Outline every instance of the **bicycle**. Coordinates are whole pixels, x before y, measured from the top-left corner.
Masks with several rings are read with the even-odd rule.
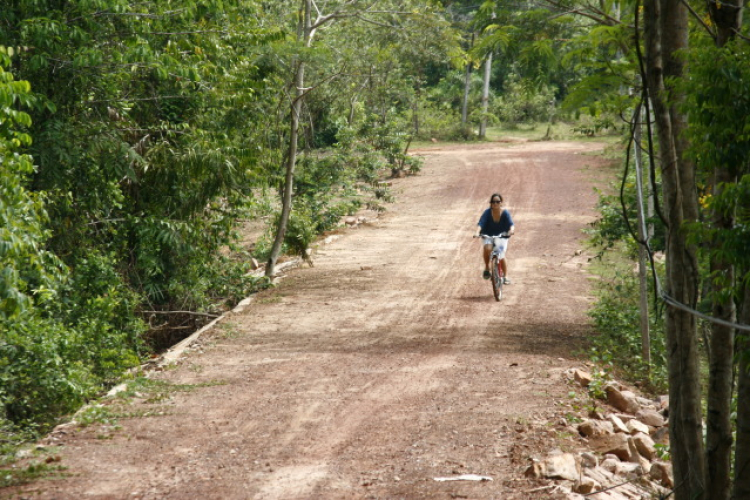
[[[496,301],[500,301],[502,297],[502,290],[504,279],[504,275],[501,264],[502,259],[504,259],[507,246],[507,240],[511,237],[510,233],[506,232],[496,236],[492,236],[480,234],[473,237],[482,238],[488,237],[493,239],[493,249],[490,258],[490,266],[491,282],[493,290],[493,294]]]

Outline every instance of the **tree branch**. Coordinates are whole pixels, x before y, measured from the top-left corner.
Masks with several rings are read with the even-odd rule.
[[[108,99],[104,99],[83,101],[88,104],[95,103],[107,103],[115,101],[119,102],[124,101],[158,101],[164,99],[187,99],[195,97],[193,96],[184,96],[171,95],[167,96],[162,96],[146,98],[134,98],[124,97]]]
[[[91,14],[92,18],[107,16],[122,16],[139,17],[153,19],[160,19],[164,17],[170,16],[183,11],[186,9],[178,9],[180,10],[168,11],[162,14],[136,13],[132,12],[124,13],[119,13],[104,11],[98,11]],[[79,16],[75,18],[67,20],[64,24],[70,24],[84,19],[87,16]]]
[[[552,18],[573,14],[590,19],[600,24],[608,26],[615,26],[623,23],[622,21],[613,17],[592,5],[590,4],[586,5],[585,9],[575,8],[570,8],[562,4],[562,2],[555,0],[542,0],[542,2],[560,11],[558,15]]]
[[[359,14],[354,16],[354,17],[363,21],[364,22],[372,24],[380,27],[392,29],[403,29],[401,26],[393,25],[380,22],[369,19],[366,18]]]
[[[216,318],[221,316],[213,314],[189,311],[141,311],[141,314],[167,315],[178,314],[185,314],[189,315]]]
[[[710,27],[706,24],[697,12],[691,7],[687,1],[681,0],[681,2],[688,10],[693,17],[697,20],[699,24],[701,24],[708,34],[711,36],[714,41],[716,41],[717,37],[716,33],[712,31]]]

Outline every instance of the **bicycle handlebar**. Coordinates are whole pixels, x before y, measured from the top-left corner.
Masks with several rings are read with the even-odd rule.
[[[484,234],[474,235],[473,234],[473,238],[488,237],[492,238],[497,237],[509,239],[512,235],[512,234],[508,232],[505,232],[498,235],[492,235],[494,236]]]

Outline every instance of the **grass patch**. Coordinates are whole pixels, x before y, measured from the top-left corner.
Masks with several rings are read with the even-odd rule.
[[[232,339],[240,337],[242,333],[239,329],[238,331],[236,324],[228,322],[224,323],[220,323],[219,328],[221,331],[221,337],[227,339]]]
[[[636,265],[631,258],[632,250],[622,243],[618,243],[600,252],[599,257],[592,260],[589,270],[594,277],[594,293],[597,299],[589,313],[599,334],[591,338],[587,356],[606,374],[633,383],[655,393],[664,393],[667,388],[667,366],[665,333],[661,311],[654,312],[653,283],[649,278],[649,327],[651,364],[647,364],[642,354],[642,337],[640,329],[640,291]]]
[[[547,122],[539,123],[503,124],[497,126],[487,127],[486,140],[465,140],[460,138],[440,140],[436,142],[422,140],[411,142],[410,149],[423,149],[440,148],[446,145],[463,145],[475,143],[494,142],[512,142],[517,140],[532,141],[541,141],[545,140],[591,142],[608,144],[606,157],[621,159],[619,151],[622,137],[620,133],[611,133],[589,136],[576,131],[576,124],[558,121],[553,124]],[[601,153],[590,153],[596,155]]]
[[[204,387],[223,386],[226,382],[220,381],[212,381],[196,384],[174,384],[160,380],[155,380],[144,377],[138,377],[127,383],[126,389],[116,394],[113,399],[86,407],[76,415],[75,421],[84,428],[96,424],[111,427],[113,431],[121,428],[118,423],[119,419],[134,418],[161,417],[171,414],[167,409],[161,406],[152,406],[135,410],[129,409],[128,405],[137,400],[146,405],[158,405],[168,400],[174,393],[188,393]]]
[[[270,296],[261,298],[256,301],[259,304],[274,304],[281,303],[283,299],[283,295],[279,294],[277,294]]]
[[[0,470],[0,488],[4,488],[16,486],[21,486],[29,483],[41,478],[59,478],[65,475],[65,468],[58,465],[52,465],[45,463],[35,463],[22,468],[18,468],[4,469]]]
[[[618,134],[605,134],[590,136],[575,131],[576,125],[572,123],[558,121],[553,124],[546,122],[542,123],[504,124],[500,126],[493,127],[489,127],[487,131],[487,141],[500,141],[510,138],[517,138],[531,141],[556,140],[590,142],[601,142],[614,143],[619,142],[621,136]]]
[[[204,382],[196,384],[174,384],[163,380],[151,379],[144,377],[138,377],[127,384],[127,388],[116,395],[117,399],[124,400],[134,398],[145,398],[145,403],[157,403],[165,400],[175,393],[187,393],[192,392],[200,388],[225,385],[226,382],[217,380]]]

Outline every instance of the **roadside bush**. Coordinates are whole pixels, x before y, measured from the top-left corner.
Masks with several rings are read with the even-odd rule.
[[[100,388],[90,366],[77,354],[73,360],[68,357],[70,353],[84,347],[79,340],[80,332],[68,330],[60,322],[29,315],[18,321],[2,321],[0,325],[4,332],[4,338],[0,346],[0,395],[3,416],[15,427],[37,431],[44,431],[56,422],[56,418],[75,409]]]
[[[631,380],[647,380],[654,388],[665,389],[667,382],[666,344],[662,320],[659,315],[650,310],[650,344],[651,362],[650,371],[642,356],[640,324],[639,293],[639,282],[637,274],[630,270],[621,269],[610,278],[598,281],[597,301],[590,313],[599,334],[591,339],[590,355],[594,361],[614,364],[621,373]]]
[[[588,137],[592,137],[608,133],[615,134],[623,131],[616,126],[616,119],[614,115],[597,113],[593,115],[587,114],[579,115],[577,118],[578,123],[571,131]]]
[[[511,74],[506,81],[504,91],[493,100],[492,112],[501,122],[512,123],[544,122],[550,120],[554,112],[555,92],[552,87],[545,85],[541,86],[530,80]]]
[[[622,202],[627,208],[627,215],[633,230],[637,228],[635,179],[632,168],[621,197],[619,184],[608,189],[618,194],[608,194],[599,190],[599,218],[588,231],[590,244],[598,251],[593,269],[599,269],[600,279],[596,283],[597,300],[590,312],[598,333],[591,341],[591,356],[596,362],[613,365],[621,376],[636,381],[648,381],[654,388],[665,389],[667,381],[667,373],[663,319],[661,310],[653,311],[654,297],[653,283],[649,272],[649,288],[650,344],[651,366],[647,366],[642,356],[640,324],[640,286],[637,271],[638,245],[628,230],[622,211]],[[650,243],[652,251],[662,250],[664,229],[656,218],[654,222],[655,236]],[[657,273],[662,273],[657,262]]]
[[[423,99],[419,106],[419,128],[416,138],[420,140],[429,140],[434,139],[443,141],[454,140],[468,140],[476,137],[470,124],[461,124],[461,119],[460,114],[450,107],[448,103],[441,101],[436,102],[428,99]]]
[[[0,343],[0,413],[17,428],[43,431],[56,422],[58,417],[76,409],[88,399],[110,386],[127,369],[138,364],[144,349],[140,340],[144,324],[134,316],[134,310],[140,302],[138,296],[125,286],[118,274],[114,272],[109,259],[95,254],[71,271],[70,278],[61,284],[54,299],[43,303],[37,302],[33,308],[20,315],[0,320],[0,329],[3,333]]]
[[[308,253],[311,245],[318,233],[317,226],[312,216],[311,211],[305,204],[296,204],[290,216],[284,241],[287,251],[293,255],[298,256],[311,263]]]

